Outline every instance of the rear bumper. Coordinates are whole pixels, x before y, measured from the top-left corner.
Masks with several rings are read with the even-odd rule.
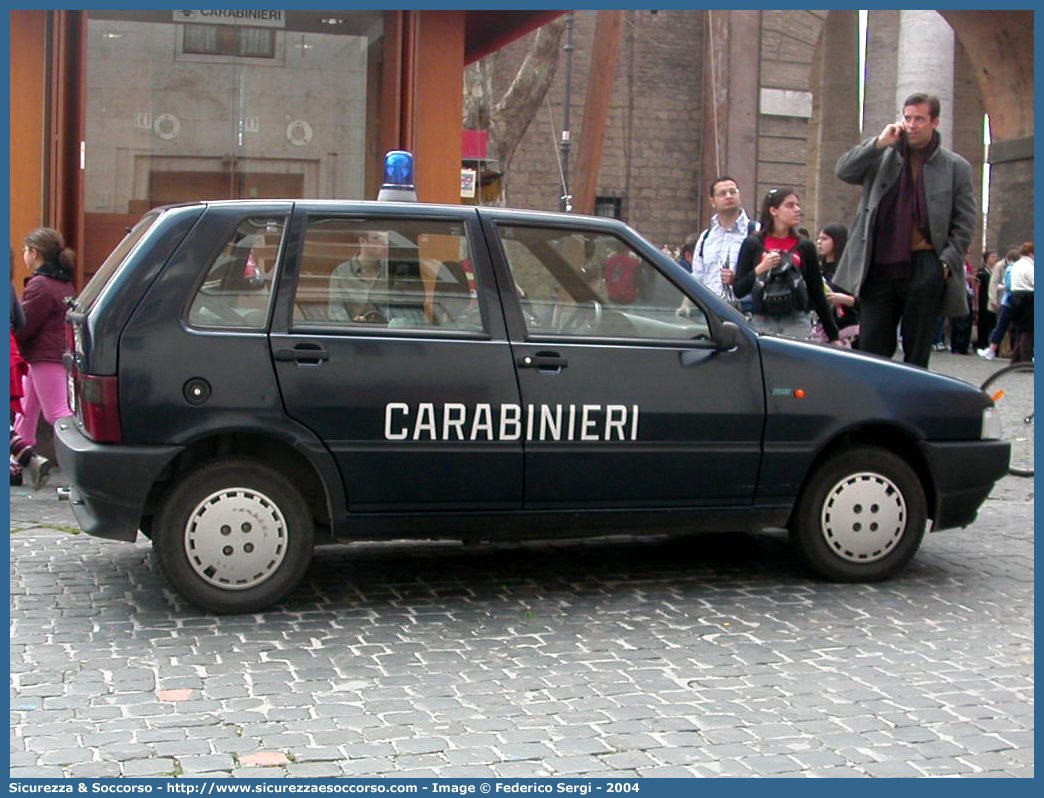
[[[982,440],[978,441],[938,443],[926,442],[920,445],[932,475],[935,489],[934,498],[933,531],[970,525],[975,519],[979,508],[991,492],[995,482],[1007,473],[1010,457],[1010,445],[1002,440]]]
[[[75,518],[86,533],[99,537],[133,542],[136,537],[146,499],[157,478],[166,466],[183,448],[179,446],[132,446],[95,443],[84,436],[70,417],[58,421],[55,426],[55,449],[60,468],[71,478],[69,499]]]

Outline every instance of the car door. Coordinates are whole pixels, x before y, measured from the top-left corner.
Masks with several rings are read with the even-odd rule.
[[[279,328],[274,324],[270,338],[272,355],[287,414],[311,429],[326,444],[340,467],[350,512],[516,509],[521,505],[522,467],[521,440],[501,434],[497,424],[502,408],[518,408],[519,397],[510,350],[482,238],[473,209],[456,213],[421,212],[404,205],[401,213],[328,209],[314,204],[302,207],[295,218],[297,244],[284,269],[292,285]]]
[[[644,507],[741,506],[752,503],[758,475],[765,410],[758,348],[752,338],[730,351],[722,351],[710,338],[719,325],[698,302],[686,301],[681,271],[661,267],[648,244],[631,239],[623,225],[567,227],[533,223],[514,215],[492,212],[485,218],[498,269],[502,269],[505,309],[527,423],[525,439],[525,508],[604,508]]]

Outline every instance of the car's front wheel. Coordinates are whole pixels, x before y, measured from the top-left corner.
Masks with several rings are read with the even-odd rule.
[[[878,581],[891,577],[910,561],[920,545],[926,526],[926,501],[920,481],[911,466],[892,452],[874,446],[861,446],[835,453],[820,464],[804,486],[790,521],[791,538],[803,559],[814,572],[828,579],[845,582]]]
[[[196,605],[217,613],[253,612],[282,599],[303,577],[311,558],[313,543],[313,520],[302,495],[285,476],[264,464],[250,459],[230,458],[207,463],[185,474],[171,489],[155,519],[152,539],[164,573],[177,592]]]

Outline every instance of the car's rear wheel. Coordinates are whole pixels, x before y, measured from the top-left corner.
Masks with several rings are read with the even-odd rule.
[[[836,453],[822,462],[803,488],[789,525],[791,538],[803,559],[814,572],[828,579],[845,582],[876,581],[888,578],[903,568],[914,556],[924,535],[926,522],[926,501],[920,481],[911,467],[894,453],[873,446],[862,446]]]
[[[313,521],[302,495],[284,475],[257,461],[235,458],[209,462],[184,475],[171,489],[155,519],[152,538],[164,573],[177,592],[196,605],[217,613],[254,612],[283,598],[302,578],[310,561],[313,544]]]

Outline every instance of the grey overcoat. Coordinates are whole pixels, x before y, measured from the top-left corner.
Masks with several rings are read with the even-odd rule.
[[[969,163],[962,157],[940,146],[925,163],[923,172],[931,241],[940,260],[949,267],[942,312],[946,316],[964,316],[969,312],[964,264],[975,226],[977,209]],[[840,158],[836,168],[836,175],[845,182],[862,185],[862,196],[833,281],[856,296],[868,276],[871,261],[873,236],[878,208],[882,198],[899,179],[904,160],[896,145],[879,149],[875,146],[876,136],[865,140]]]

